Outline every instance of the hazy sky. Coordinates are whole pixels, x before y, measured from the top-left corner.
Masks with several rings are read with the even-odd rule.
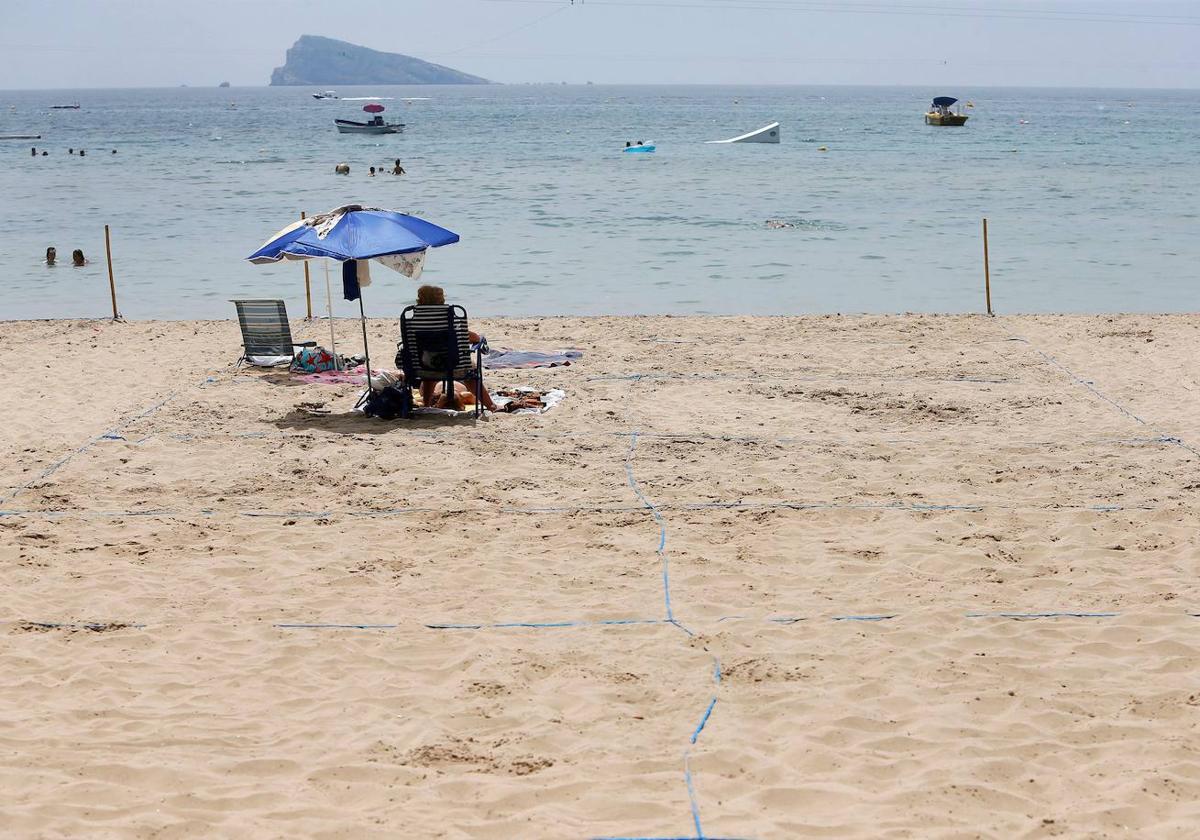
[[[0,89],[197,85],[263,85],[299,34],[319,34],[419,57],[502,82],[884,84],[963,86],[1014,85],[1200,88],[1200,3],[1195,0],[1055,0],[1051,3],[995,0],[574,0],[379,0],[0,0]]]

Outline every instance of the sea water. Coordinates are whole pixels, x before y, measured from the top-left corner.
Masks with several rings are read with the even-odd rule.
[[[120,308],[127,318],[231,318],[233,297],[282,297],[295,317],[305,313],[301,265],[251,266],[243,258],[304,210],[311,214],[349,203],[406,210],[460,233],[461,243],[430,252],[423,281],[441,285],[474,315],[679,313],[978,312],[984,307],[981,218],[989,218],[992,294],[998,312],[1195,311],[1199,309],[1200,91],[1167,91],[766,87],[590,86],[370,87],[340,89],[342,96],[430,97],[427,101],[384,100],[387,119],[407,124],[401,136],[339,135],[333,118],[363,118],[362,102],[316,101],[307,88],[272,88],[31,91],[0,93],[0,133],[41,133],[41,141],[0,141],[0,318],[102,316],[110,309],[102,227],[110,225]],[[414,298],[414,282],[377,266],[365,298],[368,314],[395,315]],[[975,104],[962,128],[926,127],[921,116],[933,95],[956,95]],[[781,122],[781,144],[708,145],[774,122]],[[312,263],[315,308],[324,310],[324,273]],[[627,140],[657,144],[654,154],[623,154]],[[335,273],[335,315],[358,314],[337,294]],[[81,269],[69,265],[75,247],[91,261]],[[41,264],[50,245],[59,251],[56,268]],[[398,157],[408,175],[387,174]],[[51,110],[49,106],[79,102],[80,110]],[[349,177],[333,173],[338,162],[350,164]]]

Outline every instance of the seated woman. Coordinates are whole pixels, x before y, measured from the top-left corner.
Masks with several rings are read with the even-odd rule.
[[[420,387],[422,404],[427,407],[447,408],[462,411],[463,405],[460,390],[471,393],[472,404],[474,400],[474,389],[469,389],[464,386],[456,386],[453,394],[442,393],[435,402],[435,392],[441,384],[435,381],[421,380]],[[445,306],[444,290],[438,286],[424,285],[418,288],[417,299],[417,306],[435,305]],[[497,413],[498,409],[485,386],[481,394],[481,400],[484,407],[490,411]],[[468,330],[468,337],[471,344],[478,344],[482,339],[477,333]]]

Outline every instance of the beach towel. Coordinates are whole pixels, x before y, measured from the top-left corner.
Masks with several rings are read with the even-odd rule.
[[[342,264],[343,286],[344,299],[352,301],[361,298],[361,288],[370,286],[369,260],[347,260]]]
[[[352,384],[362,386],[366,383],[365,368],[360,364],[344,370],[329,370],[305,373],[293,371],[297,380],[310,384]],[[403,380],[396,372],[376,369],[372,374],[372,386],[377,389],[389,387]]]
[[[411,279],[419,279],[422,273],[425,255],[424,251],[410,253],[382,255],[374,259],[389,268],[398,272]]]
[[[582,358],[582,350],[566,349],[555,351],[527,351],[502,348],[487,350],[483,358],[484,367],[490,369],[521,369],[562,366],[567,366]]]
[[[523,386],[517,386],[509,388],[501,388],[496,390],[493,395],[493,399],[498,408],[503,412],[515,414],[541,414],[550,410],[565,398],[566,392],[560,389],[553,389],[545,391]]]
[[[339,371],[335,370],[327,370],[318,372],[300,373],[294,378],[309,384],[353,384],[361,386],[365,384],[365,370],[356,371],[348,370]]]

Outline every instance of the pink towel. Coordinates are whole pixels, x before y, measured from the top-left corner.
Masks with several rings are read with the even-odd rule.
[[[310,384],[346,384],[365,385],[365,369],[360,369],[339,371],[333,370],[301,374],[294,374],[297,379]]]

